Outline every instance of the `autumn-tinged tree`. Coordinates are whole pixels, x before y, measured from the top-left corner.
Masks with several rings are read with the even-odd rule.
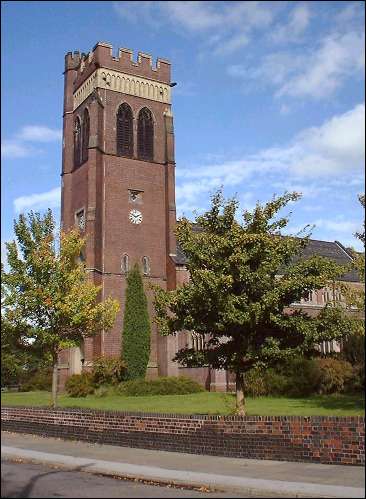
[[[43,217],[38,213],[31,212],[28,216],[20,215],[18,220],[13,223],[16,240],[6,244],[9,271],[2,271],[3,299],[3,314],[12,331],[18,331],[27,336],[33,346],[45,357],[52,356],[53,370],[52,393],[53,405],[57,406],[57,364],[59,352],[64,348],[80,345],[84,338],[99,333],[103,328],[106,332],[113,325],[119,305],[117,301],[108,298],[103,302],[97,302],[100,287],[94,285],[89,278],[84,263],[79,258],[85,242],[76,229],[55,235],[55,225],[51,209]]]
[[[177,224],[177,239],[187,258],[190,282],[173,291],[166,291],[157,287],[155,303],[156,319],[161,335],[178,334],[183,330],[193,330],[204,337],[204,349],[198,352],[188,348],[181,349],[174,359],[189,368],[205,365],[234,372],[236,376],[236,402],[238,414],[245,414],[244,391],[244,374],[256,366],[270,366],[281,360],[313,350],[314,345],[326,340],[339,339],[350,332],[352,324],[340,307],[330,304],[314,319],[301,310],[291,311],[290,304],[297,302],[308,292],[322,288],[339,277],[346,270],[330,260],[316,256],[303,260],[299,255],[308,242],[309,234],[305,237],[293,237],[280,235],[288,223],[288,217],[275,217],[289,202],[299,200],[300,194],[288,193],[250,211],[244,211],[242,223],[235,219],[239,204],[234,200],[225,201],[220,191],[213,196],[211,209],[195,219],[200,230],[193,230],[191,222],[184,218]]]

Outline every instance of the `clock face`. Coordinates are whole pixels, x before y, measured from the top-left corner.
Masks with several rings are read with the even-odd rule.
[[[129,220],[134,224],[140,224],[142,221],[142,215],[140,211],[133,209],[135,210],[131,210],[129,216]]]

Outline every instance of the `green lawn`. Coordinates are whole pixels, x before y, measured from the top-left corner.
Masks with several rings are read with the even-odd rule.
[[[59,406],[64,407],[76,407],[126,411],[191,414],[215,414],[226,415],[232,413],[235,402],[235,395],[210,392],[205,392],[188,395],[177,395],[130,397],[115,395],[111,395],[101,398],[91,395],[84,398],[74,398],[64,395],[59,395]],[[316,396],[300,399],[267,397],[255,398],[247,398],[247,411],[248,415],[276,416],[281,415],[289,416],[294,415],[306,416],[315,415],[345,416],[364,415],[364,398],[360,395],[331,395],[327,396]],[[50,404],[50,392],[28,392],[18,393],[1,393],[1,401],[3,405],[22,406],[46,406]]]

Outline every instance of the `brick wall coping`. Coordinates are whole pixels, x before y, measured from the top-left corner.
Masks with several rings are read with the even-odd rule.
[[[44,411],[62,413],[79,413],[96,414],[101,416],[106,415],[115,415],[131,417],[148,418],[191,419],[219,421],[298,421],[308,421],[319,422],[323,420],[328,420],[341,423],[352,422],[365,424],[365,416],[260,416],[250,415],[246,416],[230,415],[189,414],[172,413],[144,412],[129,411],[109,410],[95,409],[91,408],[63,407],[53,408],[49,406],[9,406],[2,405],[1,409],[36,411],[40,410]]]

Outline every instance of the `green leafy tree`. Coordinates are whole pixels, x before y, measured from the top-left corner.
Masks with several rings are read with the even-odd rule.
[[[13,323],[9,321],[5,304],[5,300],[6,292],[4,283],[2,279],[1,286],[1,386],[12,385],[18,385],[29,379],[37,370],[41,369],[45,370],[52,366],[50,356],[47,357],[32,340],[35,335],[31,328],[23,329],[25,326],[18,323]],[[3,277],[3,264],[1,264],[1,274]]]
[[[84,264],[79,257],[85,242],[76,229],[68,232],[61,231],[59,237],[55,235],[55,225],[51,209],[43,217],[38,213],[30,212],[29,216],[21,215],[14,223],[15,240],[7,244],[7,258],[9,271],[2,273],[2,281],[4,288],[3,308],[6,319],[12,328],[26,336],[34,349],[41,353],[43,359],[51,357],[53,368],[52,399],[53,405],[57,405],[57,365],[59,352],[65,348],[80,345],[84,338],[99,333],[103,328],[106,332],[113,325],[119,305],[117,301],[108,298],[103,302],[97,301],[101,286],[95,286],[90,279]]]
[[[147,299],[144,291],[143,282],[139,268],[136,263],[133,268],[129,273],[127,279],[126,301],[124,319],[122,339],[122,353],[123,359],[127,366],[126,379],[132,379],[141,378],[145,377],[150,354],[150,324],[147,305]]]
[[[304,237],[283,236],[280,231],[288,225],[289,217],[276,216],[288,203],[298,200],[300,195],[296,193],[288,193],[269,202],[262,206],[258,204],[253,212],[244,211],[242,224],[236,220],[238,204],[234,199],[225,201],[220,191],[213,196],[211,209],[195,219],[200,230],[193,230],[191,222],[183,218],[177,226],[177,240],[187,256],[187,267],[190,273],[190,282],[173,291],[166,291],[157,287],[155,297],[156,320],[161,334],[166,335],[186,330],[193,330],[205,338],[205,348],[198,352],[188,348],[179,350],[174,360],[189,367],[205,365],[234,372],[236,376],[236,405],[238,414],[245,414],[244,383],[245,373],[258,366],[270,366],[293,356],[312,352],[315,345],[324,340],[339,339],[350,330],[351,323],[340,307],[330,304],[314,319],[300,309],[292,310],[290,304],[298,302],[305,293],[322,288],[339,277],[346,270],[330,260],[316,256],[303,260],[299,255],[308,242],[309,234]]]
[[[359,273],[362,282],[365,282],[365,251],[356,255],[355,256],[355,266]],[[356,238],[358,238],[362,243],[365,248],[365,220],[363,226],[363,231],[357,232],[354,234]],[[358,199],[365,212],[365,195],[359,195]],[[364,292],[361,298],[363,305],[363,311],[364,309]]]
[[[22,335],[12,327],[2,314],[1,321],[1,386],[18,384],[25,366],[27,362],[28,358],[26,349],[26,345],[23,341]]]
[[[355,237],[357,237],[363,244],[365,247],[365,222],[364,220],[363,227],[363,231],[357,232],[355,233]],[[365,210],[365,195],[363,194],[358,196],[359,201],[364,210]]]
[[[355,311],[355,320],[358,324],[357,333],[363,337],[365,333],[364,315],[365,311],[365,294],[364,285],[362,288],[358,286],[357,287],[351,286],[347,283],[341,283],[339,287],[345,299],[347,306]],[[353,267],[358,274],[361,282],[365,282],[365,252],[356,252],[353,248],[349,248],[353,254],[354,261],[353,262]],[[357,232],[353,235],[365,245],[365,221],[363,224],[363,231]],[[363,208],[365,208],[365,195],[359,195],[358,198]]]
[[[342,283],[339,287],[345,299],[346,304],[349,309],[353,310],[354,328],[353,334],[348,337],[343,343],[342,350],[343,357],[354,365],[357,364],[364,365],[365,341],[365,288],[351,286],[347,283]],[[365,252],[356,252],[354,249],[350,248],[353,253],[354,261],[353,266],[360,278],[361,282],[365,282]],[[365,245],[365,221],[363,224],[363,231],[357,232],[353,235],[357,238]],[[363,209],[365,208],[365,195],[359,195],[358,198]]]

